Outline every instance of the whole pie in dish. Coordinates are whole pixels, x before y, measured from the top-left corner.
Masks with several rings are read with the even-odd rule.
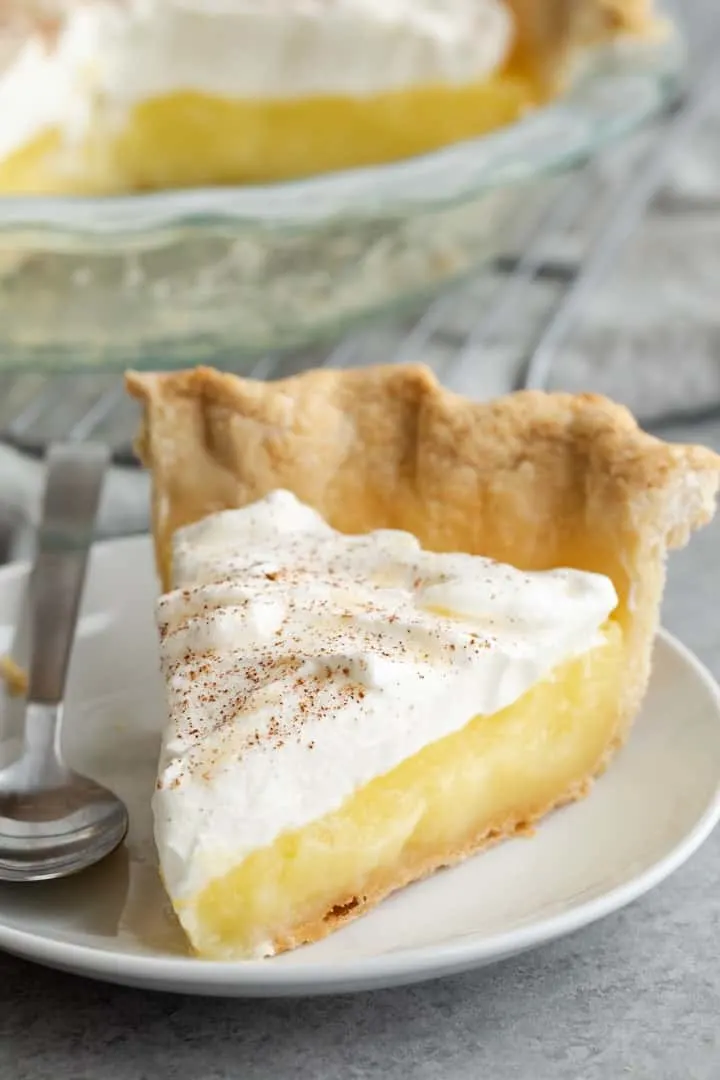
[[[235,0],[221,5],[187,0],[11,0],[0,8],[0,26],[25,28],[26,38],[0,79],[0,192],[114,192],[189,186],[267,182],[401,159],[482,134],[511,121],[562,91],[572,61],[586,46],[627,34],[649,35],[659,28],[649,0],[443,0],[273,0]]]
[[[348,372],[316,371],[270,385],[202,369],[178,374],[128,376],[128,389],[145,407],[138,451],[152,473],[155,541],[165,592],[158,609],[169,709],[154,806],[157,845],[165,884],[194,949],[209,957],[263,956],[318,939],[410,882],[529,827],[549,811],[583,795],[626,736],[646,690],[669,548],[678,547],[713,514],[720,476],[720,458],[707,449],[665,444],[641,432],[626,410],[598,397],[524,392],[481,405],[452,395],[421,367],[392,367]]]

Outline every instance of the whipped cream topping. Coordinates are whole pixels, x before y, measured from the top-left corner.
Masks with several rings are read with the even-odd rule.
[[[503,0],[88,0],[72,6],[53,45],[40,35],[30,41],[0,82],[0,156],[5,156],[46,128],[59,128],[69,142],[81,138],[99,109],[106,122],[120,125],[129,108],[140,102],[187,89],[234,99],[287,99],[327,94],[365,96],[409,86],[470,83],[492,74],[506,60],[513,34],[512,20]]]
[[[175,534],[175,589],[158,600],[158,618],[169,709],[154,803],[156,838],[165,884],[174,900],[189,900],[256,849],[335,810],[359,788],[441,738],[464,727],[477,713],[491,714],[511,704],[565,660],[590,649],[600,638],[600,628],[618,602],[608,578],[570,570],[529,574],[476,556],[426,553],[411,534],[387,531],[352,537],[339,534],[291,494],[280,491],[245,509],[217,514]]]

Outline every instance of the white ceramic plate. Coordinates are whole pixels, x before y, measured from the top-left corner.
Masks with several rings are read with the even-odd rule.
[[[240,996],[302,995],[375,988],[423,980],[491,963],[578,929],[636,899],[679,867],[704,841],[720,816],[720,690],[696,659],[665,633],[658,638],[651,689],[631,741],[587,800],[553,815],[532,840],[516,840],[400,893],[371,914],[323,942],[273,960],[232,964],[201,961],[188,956],[157,877],[149,809],[163,708],[152,614],[154,583],[150,542],[144,538],[101,544],[94,554],[72,674],[65,743],[72,764],[118,791],[130,807],[131,829],[126,847],[94,870],[61,883],[0,887],[0,946],[38,962],[112,982],[189,993]],[[22,600],[26,569],[18,566],[0,571],[0,608],[7,623],[1,630],[8,640]]]

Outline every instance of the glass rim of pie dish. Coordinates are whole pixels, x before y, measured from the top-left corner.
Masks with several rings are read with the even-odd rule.
[[[676,26],[663,39],[642,41],[627,39],[589,52],[569,91],[560,99],[493,133],[421,156],[395,163],[328,174],[274,185],[189,189],[99,197],[0,196],[0,233],[71,234],[76,240],[122,246],[124,240],[134,245],[145,235],[253,227],[267,231],[305,231],[336,221],[371,221],[436,210],[464,203],[483,194],[567,170],[592,156],[608,142],[632,132],[665,108],[681,86],[687,56],[683,34]]]

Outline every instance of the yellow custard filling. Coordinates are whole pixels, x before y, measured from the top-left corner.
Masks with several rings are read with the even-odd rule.
[[[600,768],[621,726],[617,693],[625,656],[621,626],[613,620],[604,630],[601,643],[591,651],[566,663],[511,706],[494,715],[474,717],[462,730],[432,744],[385,775],[362,787],[337,810],[299,830],[280,836],[271,846],[259,850],[176,909],[197,953],[214,959],[252,956],[268,943],[281,949],[318,936],[318,924],[325,923],[328,932],[347,914],[361,912],[368,899],[376,900],[417,877],[504,836],[518,832],[549,809],[578,794],[578,786]]]
[[[483,134],[516,120],[525,110],[540,102],[540,89],[531,79],[508,72],[488,80],[465,86],[433,86],[366,97],[321,97],[291,100],[233,100],[192,92],[174,93],[135,106],[120,127],[104,118],[100,106],[86,139],[78,145],[67,144],[58,129],[48,129],[0,163],[0,193],[89,193],[227,184],[266,183],[404,159]]]

